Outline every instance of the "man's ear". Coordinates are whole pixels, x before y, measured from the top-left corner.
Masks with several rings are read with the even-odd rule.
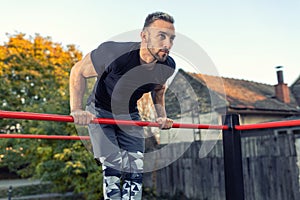
[[[148,35],[147,31],[144,30],[140,33],[141,39],[143,42],[147,42],[148,36]]]

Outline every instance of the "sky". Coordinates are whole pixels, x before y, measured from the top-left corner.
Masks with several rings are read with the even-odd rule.
[[[150,13],[157,11],[163,11],[173,15],[175,22],[176,34],[183,36],[174,40],[174,48],[177,42],[177,48],[184,48],[184,55],[175,58],[178,67],[197,72],[206,73],[203,69],[208,67],[194,62],[193,58],[198,57],[198,52],[203,51],[201,55],[206,55],[212,62],[218,75],[223,77],[241,79],[274,85],[277,83],[275,66],[283,66],[284,80],[289,86],[300,76],[300,0],[228,0],[224,1],[218,0],[153,0],[149,1],[145,0],[112,1],[92,0],[0,0],[0,46],[9,39],[6,34],[24,33],[28,36],[33,36],[37,33],[44,37],[50,36],[53,42],[57,42],[64,45],[73,44],[85,54],[96,48],[101,43],[128,32],[137,34],[137,39],[146,17]],[[186,44],[182,38],[189,39]],[[192,68],[188,65],[192,65],[197,68]]]

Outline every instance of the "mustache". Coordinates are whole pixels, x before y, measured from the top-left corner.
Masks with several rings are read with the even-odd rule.
[[[169,50],[167,49],[160,49],[159,52],[163,52],[169,54]]]

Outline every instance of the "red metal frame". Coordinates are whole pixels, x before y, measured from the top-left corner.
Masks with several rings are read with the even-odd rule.
[[[0,111],[0,118],[9,118],[18,119],[37,120],[50,121],[65,122],[74,122],[73,118],[74,117],[65,115],[49,114],[36,113],[26,112],[3,111],[2,111]],[[97,118],[91,123],[108,124],[116,125],[137,126],[142,126],[159,127],[159,124],[155,122],[143,121],[118,120],[103,118]],[[173,128],[177,128],[198,129],[214,129],[225,130],[229,127],[222,125],[199,124],[198,124],[173,123],[172,129]]]
[[[254,124],[238,125],[235,126],[235,129],[238,130],[246,130],[261,129],[274,128],[283,127],[287,127],[300,126],[300,120],[287,120],[289,121],[284,121],[270,122]]]
[[[26,112],[4,111],[0,111],[0,118],[20,119],[35,120],[49,121],[64,122],[74,122],[73,117],[66,115],[49,114],[39,113]],[[262,123],[257,124],[235,125],[234,129],[239,131],[246,130],[261,129],[272,128],[285,127],[300,126],[300,120],[289,120],[287,121],[282,121]],[[74,136],[52,135],[40,135],[18,134],[0,134],[0,138],[16,138],[39,139],[50,139],[73,140],[89,140],[89,136]],[[143,121],[119,120],[110,119],[104,118],[98,118],[91,122],[93,123],[106,124],[117,125],[136,126],[140,126],[159,127],[159,124],[155,122]],[[191,124],[177,123],[173,123],[172,128],[200,129],[210,129],[225,130],[229,130],[229,126],[225,125],[200,124]]]

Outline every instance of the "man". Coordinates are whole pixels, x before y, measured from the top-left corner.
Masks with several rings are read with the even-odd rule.
[[[88,124],[95,159],[102,164],[103,176],[103,191],[105,199],[141,199],[142,193],[142,184],[144,141],[143,128],[136,126],[130,127],[114,125],[96,124],[89,124],[93,119],[98,118],[108,118],[132,120],[141,120],[137,108],[137,101],[145,93],[151,92],[152,98],[157,114],[157,121],[160,125],[160,129],[168,129],[172,127],[173,121],[167,117],[164,102],[164,95],[166,88],[165,82],[174,73],[175,67],[175,62],[169,55],[175,36],[174,19],[169,15],[162,12],[155,12],[147,16],[141,35],[141,42],[106,42],[102,44],[96,49],[89,53],[80,61],[73,66],[70,77],[70,100],[71,114],[76,124],[83,125]],[[93,92],[89,98],[86,111],[84,110],[82,101],[86,86],[86,78],[98,77]]]

